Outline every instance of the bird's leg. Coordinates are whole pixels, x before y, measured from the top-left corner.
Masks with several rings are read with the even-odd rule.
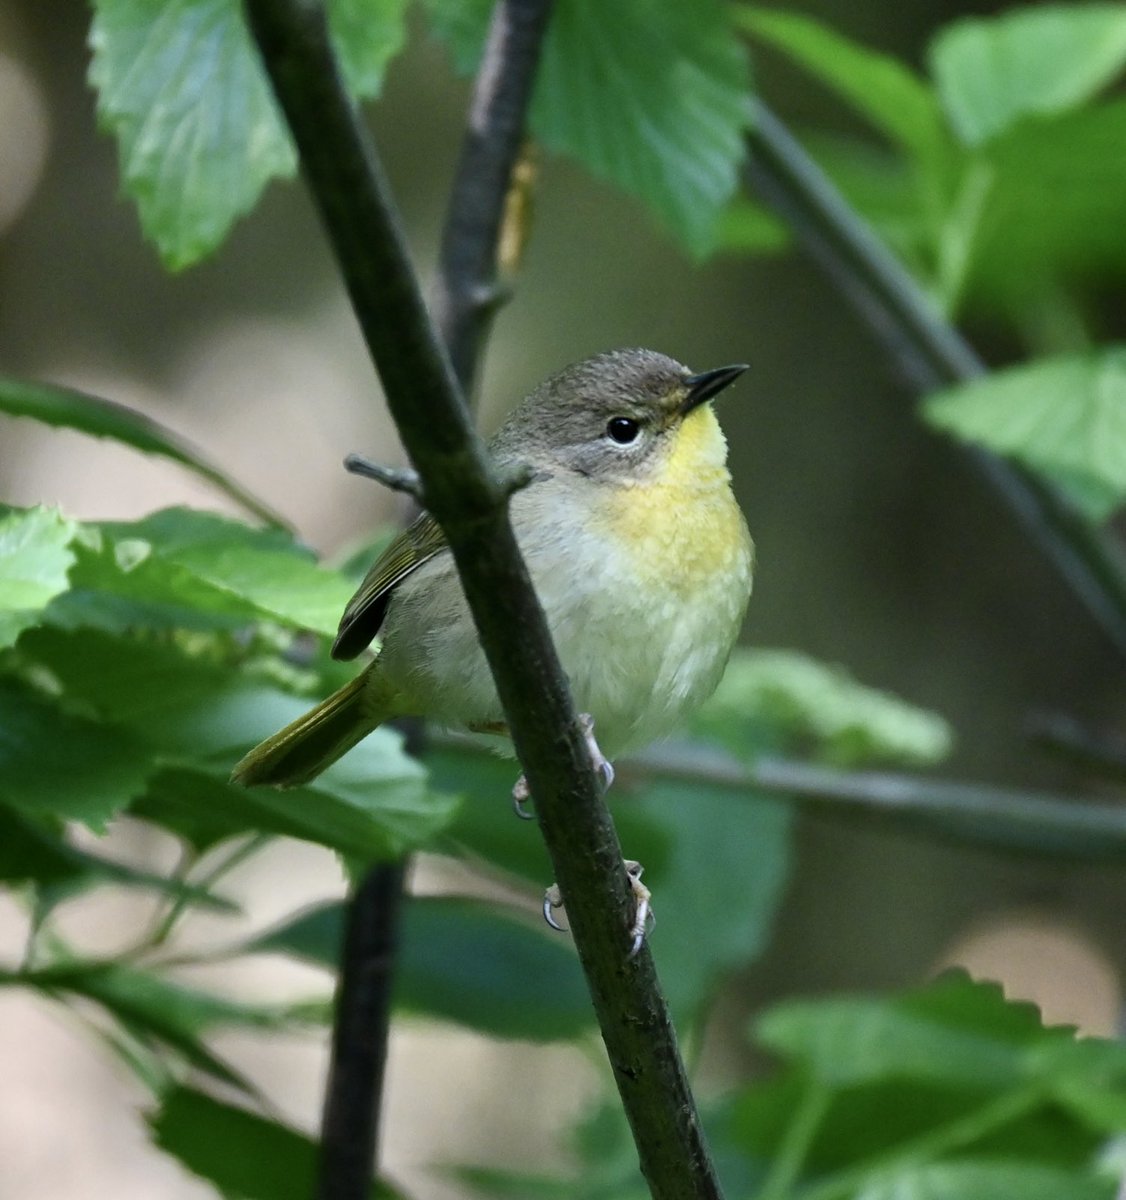
[[[629,930],[630,949],[627,957],[632,958],[638,953],[648,932],[655,922],[651,901],[651,892],[641,881],[643,866],[635,860],[624,860],[623,866],[627,874],[635,903],[634,918]],[[553,929],[563,932],[564,928],[555,919],[554,912],[563,906],[563,897],[557,884],[553,884],[545,893],[542,910],[545,921]]]
[[[595,769],[602,777],[604,792],[609,789],[614,780],[614,768],[602,753],[594,735],[594,720],[590,714],[583,713],[578,716],[579,724],[584,736]],[[531,797],[530,790],[525,777],[521,775],[514,786],[512,794],[514,811],[519,818],[528,820],[533,819],[533,814],[528,811],[526,806]],[[489,732],[497,732],[503,730],[504,726],[474,726],[474,731]]]

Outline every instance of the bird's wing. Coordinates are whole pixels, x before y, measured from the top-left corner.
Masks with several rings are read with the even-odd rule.
[[[352,659],[368,646],[381,628],[394,588],[416,569],[447,548],[446,540],[439,526],[429,514],[424,513],[390,543],[372,566],[344,611],[332,649],[332,657],[339,660]]]

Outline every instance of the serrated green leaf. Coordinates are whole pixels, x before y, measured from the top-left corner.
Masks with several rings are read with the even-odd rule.
[[[930,86],[900,61],[855,42],[809,16],[791,11],[740,6],[735,9],[735,22],[755,37],[784,53],[848,101],[895,144],[926,162],[944,151],[948,139],[938,102]]]
[[[232,627],[261,619],[332,635],[354,587],[342,575],[316,565],[312,553],[278,530],[256,529],[213,513],[177,508],[160,511],[134,523],[105,523],[87,528],[88,544],[76,547],[77,561],[70,575],[71,592],[59,598],[47,614],[48,622],[71,629],[91,625],[121,633],[137,627],[203,629]]]
[[[68,572],[74,561],[74,553],[70,545],[77,531],[76,525],[54,510],[34,508],[29,510],[12,512],[0,518],[0,648],[12,645],[22,631],[38,621],[42,610],[51,600],[69,587]]]
[[[855,1200],[1065,1200],[1114,1200],[1118,1188],[1112,1180],[1096,1178],[1087,1170],[1068,1170],[1031,1163],[1004,1161],[992,1162],[966,1161],[937,1163],[908,1167],[885,1173],[855,1192]]]
[[[701,257],[714,247],[719,216],[736,191],[739,166],[745,154],[743,135],[749,120],[749,71],[745,52],[735,39],[726,7],[716,0],[682,0],[674,5],[647,0],[619,0],[610,6],[594,0],[559,0],[546,38],[529,119],[531,130],[549,149],[574,156],[593,174],[642,199],[690,252]],[[435,28],[451,47],[456,64],[463,70],[477,62],[491,5],[483,0],[465,4],[451,0],[431,0],[428,5]]]
[[[1043,1028],[1033,1005],[1007,1003],[997,985],[975,983],[962,973],[952,972],[925,988],[893,998],[846,997],[817,1001],[795,1001],[776,1006],[755,1023],[759,1042],[778,1053],[803,1061],[818,1080],[837,1089],[885,1079],[904,1079],[985,1089],[1015,1088],[1028,1081],[1034,1061],[1029,1049],[1072,1038],[1072,1030]]]
[[[122,182],[137,203],[144,233],[155,243],[166,266],[175,271],[199,261],[219,245],[235,220],[253,207],[268,180],[294,174],[295,155],[252,42],[238,0],[170,0],[157,6],[145,0],[95,0],[92,26],[90,79],[98,93],[99,120],[119,140]],[[386,62],[402,43],[405,0],[337,0],[329,5],[335,39],[347,79],[356,95],[371,95],[378,88]]]
[[[1084,103],[1112,81],[1126,67],[1126,9],[1120,4],[1079,4],[1030,6],[995,16],[965,18],[948,25],[937,34],[929,49],[930,67],[945,109],[956,132],[969,147],[979,145],[1027,116],[1059,113]]]
[[[411,897],[404,906],[395,976],[395,1004],[417,1015],[457,1023],[495,1037],[556,1040],[581,1036],[593,1027],[594,1015],[578,963],[570,944],[511,915],[498,905],[452,897]],[[321,905],[254,940],[246,950],[289,953],[335,970],[338,965],[344,917],[342,904]]]
[[[826,666],[795,652],[772,650],[746,650],[735,653],[719,688],[695,720],[694,727],[705,736],[712,737],[743,758],[762,748],[766,730],[772,731],[776,743],[811,743],[811,749],[823,759],[846,766],[883,760],[925,766],[939,761],[950,752],[951,730],[943,718],[856,682],[841,668]]]
[[[69,714],[53,702],[13,680],[0,680],[0,802],[35,819],[50,815],[79,821],[97,829],[144,790],[146,780],[154,765],[144,745],[125,731]]]
[[[201,450],[182,437],[145,414],[121,404],[74,389],[0,376],[0,411],[13,416],[26,417],[54,427],[72,429],[92,436],[110,439],[146,453],[171,459],[203,478],[268,524],[284,528],[288,524],[263,502],[252,495],[207,458]]]
[[[305,1200],[314,1194],[320,1148],[312,1139],[273,1120],[221,1102],[195,1090],[181,1086],[165,1097],[159,1111],[148,1119],[156,1144],[179,1160],[189,1170],[214,1184],[220,1193],[231,1200]],[[370,1200],[397,1200],[398,1194],[384,1183],[372,1183]]]
[[[1107,518],[1126,498],[1126,347],[1113,347],[1092,354],[1053,358],[999,371],[980,380],[941,392],[927,400],[923,413],[932,425],[1019,461],[1058,484],[1095,521]]]

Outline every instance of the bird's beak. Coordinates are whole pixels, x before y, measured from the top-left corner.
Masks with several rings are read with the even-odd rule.
[[[680,410],[683,417],[694,409],[713,398],[732,383],[748,368],[748,364],[734,364],[687,377],[683,382],[686,389],[686,394]]]

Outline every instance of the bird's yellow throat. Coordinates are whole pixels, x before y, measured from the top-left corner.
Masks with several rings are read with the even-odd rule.
[[[619,487],[607,498],[601,513],[605,526],[632,561],[641,579],[661,574],[682,594],[694,592],[717,574],[732,570],[738,560],[750,552],[745,522],[730,490],[730,476],[726,466],[727,442],[710,404],[705,404],[689,413],[675,432],[674,439],[655,476],[648,476],[643,484]]]

